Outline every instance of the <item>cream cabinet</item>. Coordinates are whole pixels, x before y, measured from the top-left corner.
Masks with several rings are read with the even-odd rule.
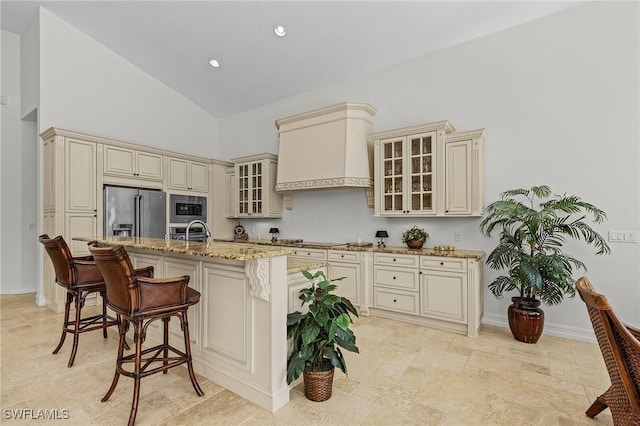
[[[456,258],[426,255],[374,253],[371,314],[464,333],[470,336],[477,336],[480,328],[483,312],[482,264],[478,258]]]
[[[483,150],[485,138],[484,130],[457,132],[447,120],[376,133],[371,136],[374,141],[374,158],[375,168],[374,195],[375,215],[380,216],[400,217],[407,216],[469,216],[482,214],[483,194]]]
[[[376,308],[411,314],[419,315],[419,271],[418,267],[419,257],[412,255],[389,254],[383,253],[374,253],[374,260],[373,285],[373,307]]]
[[[444,136],[445,158],[445,187],[444,214],[448,216],[478,216],[483,213],[484,181],[484,145],[486,137],[483,129],[474,131],[458,132]]]
[[[202,291],[201,284],[201,262],[187,259],[181,259],[164,257],[162,265],[162,273],[164,278],[172,278],[186,275],[190,277],[189,286],[200,292]],[[188,308],[188,315],[190,336],[192,347],[201,348],[200,336],[201,320],[201,304],[199,303]],[[169,332],[174,335],[173,341],[181,342],[183,334],[180,328],[180,322],[174,318],[170,323]],[[161,326],[161,321],[156,323]]]
[[[78,212],[96,212],[97,206],[97,202],[96,179],[97,175],[96,168],[96,143],[67,138],[65,142],[65,150],[66,156],[63,170],[56,168],[59,172],[63,172],[65,176],[65,188],[66,210]]]
[[[323,249],[305,248],[298,248],[290,247],[294,252],[289,256],[308,260],[327,260],[327,250]]]
[[[43,153],[43,218],[44,232],[52,237],[61,235],[69,246],[73,256],[80,256],[89,254],[86,243],[73,241],[73,236],[98,237],[98,211],[100,199],[98,198],[102,185],[102,176],[97,173],[97,144],[90,140],[84,140],[69,132],[50,129],[41,135],[44,144]],[[44,259],[43,277],[45,281],[43,285],[45,303],[59,313],[63,310],[66,297],[64,290],[55,284],[55,274],[49,258],[45,254]],[[88,298],[86,304],[95,304],[97,299],[95,295]]]
[[[381,165],[381,183],[378,187],[380,200],[380,215],[432,215],[436,214],[434,191],[437,180],[434,170],[436,155],[436,131],[406,136],[378,140],[376,144]]]
[[[261,154],[253,156],[232,159],[235,170],[235,183],[237,195],[235,212],[238,218],[277,218],[282,217],[282,196],[275,192],[275,184],[277,165],[277,156],[270,154]]]
[[[467,318],[467,259],[447,258],[421,256],[420,283],[421,305],[421,315],[464,323]]]
[[[163,264],[163,257],[159,255],[155,255],[146,253],[141,253],[130,251],[129,254],[132,264],[135,269],[145,268],[151,266],[154,268],[154,278],[162,278],[164,273]]]
[[[209,165],[206,163],[178,158],[170,158],[168,160],[168,188],[176,190],[201,192],[206,193],[209,191]]]
[[[226,206],[227,210],[226,215],[227,218],[237,218],[238,198],[238,192],[236,187],[237,183],[235,177],[235,168],[231,167],[225,170],[226,199]]]
[[[140,180],[148,180],[163,181],[163,157],[159,154],[116,146],[105,146],[104,151],[104,174],[109,175],[139,179]]]
[[[327,261],[328,259],[328,278],[332,280],[342,278],[332,284],[338,285],[335,294],[347,298],[355,305],[360,305],[362,298],[361,294],[362,272],[361,260],[359,252],[350,251],[328,250]]]

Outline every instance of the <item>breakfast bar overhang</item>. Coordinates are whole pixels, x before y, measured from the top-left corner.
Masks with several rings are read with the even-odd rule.
[[[190,286],[201,293],[201,301],[188,311],[195,371],[273,413],[289,401],[289,388],[286,382],[287,340],[286,331],[286,319],[288,308],[287,275],[287,254],[292,253],[288,248],[216,242],[208,243],[141,238],[111,237],[97,240],[98,245],[124,245],[135,268],[154,266],[155,277],[190,275]],[[147,339],[156,342],[161,340],[160,324],[153,323],[147,331]],[[181,349],[177,321],[171,321],[171,342]],[[311,269],[325,265],[308,263],[302,269]],[[301,266],[298,261],[290,272],[299,273]],[[90,242],[95,239],[78,237],[73,239]]]

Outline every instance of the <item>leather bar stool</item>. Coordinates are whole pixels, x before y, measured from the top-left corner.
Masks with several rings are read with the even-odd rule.
[[[141,276],[133,269],[128,255],[123,246],[107,247],[96,247],[97,243],[92,243],[89,248],[105,280],[107,305],[121,316],[122,322],[116,364],[116,370],[111,386],[101,402],[107,401],[115,390],[120,374],[134,378],[134,394],[128,425],[134,425],[137,412],[140,388],[140,382],[142,378],[162,371],[165,375],[169,369],[186,363],[193,388],[200,397],[204,395],[196,379],[192,363],[187,313],[189,307],[199,302],[200,293],[188,286],[190,276],[161,279]],[[147,328],[154,320],[163,320],[163,343],[144,350],[142,346],[145,340]],[[185,351],[181,351],[169,344],[169,322],[172,317],[178,317],[183,333]],[[131,325],[134,330],[134,354],[124,355],[125,334]]]
[[[99,329],[103,329],[103,338],[107,337],[107,327],[119,325],[119,320],[108,316],[106,310],[106,303],[102,307],[102,314],[82,318],[82,310],[87,296],[92,293],[99,293],[104,301],[106,289],[102,276],[91,256],[73,257],[68,246],[62,236],[58,236],[52,239],[46,234],[42,234],[39,238],[51,260],[55,269],[56,283],[66,289],[66,298],[64,318],[61,339],[52,354],[57,354],[63,345],[67,334],[73,334],[73,345],[68,364],[68,368],[73,365],[77,351],[79,334]],[[70,309],[73,302],[75,310],[74,319],[70,320]]]

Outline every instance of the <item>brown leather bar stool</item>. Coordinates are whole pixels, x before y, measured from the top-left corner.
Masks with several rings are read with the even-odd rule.
[[[188,287],[189,276],[162,279],[139,276],[132,267],[129,257],[123,246],[109,247],[95,247],[94,245],[88,246],[106,282],[106,298],[108,306],[120,315],[122,319],[115,374],[111,386],[101,402],[107,401],[115,390],[120,374],[134,378],[134,395],[128,425],[134,425],[137,412],[141,378],[161,371],[166,374],[169,369],[186,363],[193,388],[200,397],[204,395],[196,379],[192,363],[187,313],[189,307],[199,302],[200,293]],[[161,319],[163,323],[163,343],[147,349],[142,348],[146,335],[147,328],[151,322]],[[170,345],[168,341],[169,333],[169,320],[174,316],[179,319],[183,331],[185,352],[183,352]],[[131,324],[134,329],[135,352],[124,356],[125,334]],[[128,369],[123,368],[128,364],[133,366]]]
[[[68,333],[73,335],[73,346],[67,367],[72,367],[77,352],[79,336],[82,333],[99,329],[103,329],[103,338],[107,337],[107,327],[119,325],[119,320],[107,315],[105,302],[103,303],[102,314],[83,318],[81,314],[86,298],[89,294],[99,292],[104,301],[106,288],[103,278],[94,261],[92,256],[72,257],[70,250],[62,236],[58,236],[52,239],[46,234],[39,236],[39,240],[44,246],[54,266],[57,284],[66,289],[66,296],[65,311],[61,339],[52,354],[57,354],[62,347]],[[75,308],[75,316],[73,320],[69,319],[72,301]]]

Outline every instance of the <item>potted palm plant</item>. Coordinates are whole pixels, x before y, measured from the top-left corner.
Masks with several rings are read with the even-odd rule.
[[[287,315],[287,332],[291,342],[291,350],[287,364],[287,383],[292,383],[303,373],[305,397],[314,401],[323,401],[331,398],[332,390],[333,374],[336,366],[347,374],[347,367],[340,348],[357,353],[356,338],[350,327],[353,321],[350,315],[359,316],[349,299],[331,293],[338,287],[332,281],[328,281],[323,271],[317,271],[315,275],[303,270],[304,276],[311,282],[310,287],[302,289],[299,297],[303,305],[308,303],[308,310],[305,314],[297,311]]]
[[[539,307],[541,301],[547,305],[555,305],[561,303],[566,295],[571,297],[575,296],[573,268],[586,270],[584,263],[563,251],[566,238],[584,240],[586,244],[594,246],[597,255],[611,253],[605,239],[587,223],[587,216],[592,216],[593,223],[601,223],[606,217],[606,212],[574,195],[553,195],[550,186],[535,186],[528,189],[514,189],[503,192],[500,199],[487,206],[487,215],[480,224],[480,231],[489,237],[496,229],[500,231],[498,244],[486,259],[489,268],[507,271],[488,285],[495,297],[501,297],[505,291],[517,290],[519,295],[512,298],[513,304],[508,307],[508,321],[515,339],[528,343],[536,343],[542,333],[544,322],[544,313]]]

